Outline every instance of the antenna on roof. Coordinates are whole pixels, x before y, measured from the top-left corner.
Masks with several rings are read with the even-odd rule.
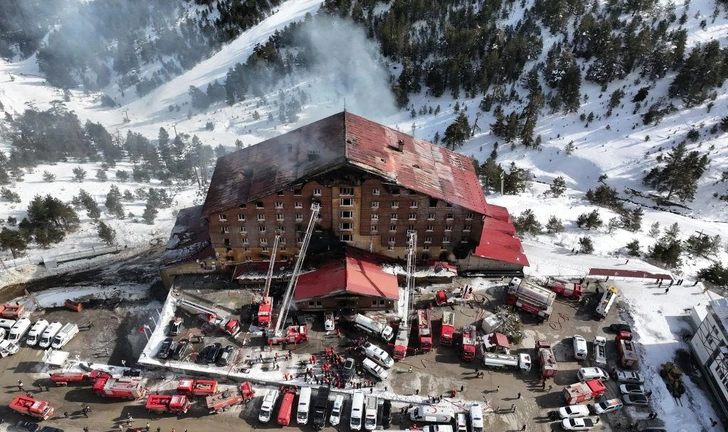
[[[343,99],[344,103],[344,112],[346,112],[346,98]]]

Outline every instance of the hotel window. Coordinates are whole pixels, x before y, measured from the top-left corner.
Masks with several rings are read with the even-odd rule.
[[[267,246],[268,243],[267,238],[260,238],[260,245],[263,246]]]
[[[283,209],[284,205],[283,206],[283,202],[275,202],[275,206],[274,204],[275,209]]]
[[[243,237],[242,240],[242,244],[244,245],[248,245],[249,243],[249,241],[247,237]]]
[[[396,238],[394,236],[390,236],[389,238],[389,242],[390,244],[394,244],[396,242]]]
[[[303,219],[303,214],[301,214],[297,213],[296,215],[295,213],[295,220],[298,221],[302,221]]]
[[[230,246],[230,239],[226,238],[223,241],[224,245],[226,246]]]
[[[266,227],[264,226],[259,226],[258,229],[259,227],[259,232],[261,233],[265,233],[266,231]]]
[[[249,252],[250,250],[250,248],[248,247],[244,247],[244,252]]]
[[[245,209],[247,208],[247,204],[242,204],[239,206],[240,207],[238,208]]]
[[[437,207],[438,200],[434,198],[430,198],[429,201],[429,206],[430,208],[434,208]]]
[[[344,187],[339,189],[340,193],[339,192],[340,196],[353,196],[354,194],[354,189],[351,187]]]
[[[400,189],[398,188],[392,188],[392,195],[400,195]]]
[[[287,250],[286,246],[280,246],[280,248],[278,248],[282,251],[286,251]]]
[[[399,202],[392,202],[390,207],[394,209],[399,208]]]
[[[341,234],[340,236],[340,240],[343,242],[351,242],[352,240],[352,235],[350,234]]]
[[[301,196],[302,194],[302,190],[300,189],[294,189],[293,193],[295,197],[296,196]]]
[[[444,236],[443,239],[442,243],[445,244],[451,243],[450,242],[450,237],[448,236]]]
[[[285,228],[284,225],[279,225],[277,229],[280,232],[278,233],[283,233],[285,232]],[[283,239],[280,240],[283,241]]]
[[[372,195],[380,195],[380,189],[378,188],[373,188],[372,191]]]
[[[426,231],[430,232],[434,231],[434,226],[432,225],[427,225],[426,227]]]
[[[430,213],[429,215],[428,213],[427,219],[430,220],[435,220],[435,215],[434,213]]]
[[[371,220],[378,220],[378,214],[371,214]]]
[[[313,195],[316,196],[321,196],[322,192],[321,194],[321,189],[319,188],[315,188],[313,191]]]
[[[246,256],[245,261],[248,262],[252,262],[252,258],[250,256]]]
[[[238,221],[243,222],[246,220],[245,215],[239,214],[238,217]]]
[[[348,222],[346,223],[342,223],[339,225],[339,229],[345,231],[351,231],[353,228],[353,224]]]
[[[471,230],[471,226],[469,225],[465,225],[463,229],[464,232],[470,232]]]
[[[445,225],[445,231],[452,231],[453,226],[451,225]]]
[[[282,214],[276,214],[276,220],[279,221],[284,221],[284,215]]]
[[[371,207],[374,208],[379,208],[379,203],[378,201],[374,201],[371,203]]]
[[[247,228],[244,226],[243,226],[239,227],[240,234],[241,233],[247,233]]]
[[[229,227],[227,226],[223,226],[221,227],[220,228],[220,232],[223,233],[229,233]]]
[[[256,201],[256,209],[263,209],[264,207],[263,202],[258,201],[257,203]]]
[[[454,206],[450,203],[447,203],[446,201],[446,206],[447,208],[451,208]]]
[[[284,191],[278,191],[277,194],[279,196],[284,196]]]
[[[391,220],[397,220],[398,218],[398,214],[396,213],[392,213],[390,217]]]
[[[267,247],[263,247],[261,250],[262,253],[268,253],[269,251]]]
[[[448,220],[452,220],[454,219],[454,215],[453,213],[450,213],[446,214],[446,219]]]
[[[370,230],[373,234],[374,233],[378,232],[378,227],[376,225],[372,225],[370,228]]]
[[[390,251],[394,251],[394,245],[388,245],[387,250]]]
[[[302,206],[302,202],[298,201],[296,201],[294,206],[296,209],[300,209],[304,206]]]
[[[353,217],[353,212],[351,211],[341,211],[340,214],[340,218],[345,219],[352,219]]]
[[[409,225],[407,231],[409,233],[415,233],[416,231],[416,229],[414,225]]]
[[[416,220],[417,218],[417,214],[415,213],[410,213],[409,216],[409,220]]]
[[[473,213],[466,213],[465,218],[467,220],[472,220],[473,218]]]
[[[418,206],[418,205],[417,201],[411,201],[410,204],[410,208],[417,208]]]
[[[389,231],[392,232],[396,232],[396,225],[390,225],[390,227]]]
[[[260,221],[265,221],[265,215],[263,214],[257,214],[257,220]]]
[[[424,243],[428,244],[431,243],[432,243],[432,237],[428,237],[430,236],[424,238]]]
[[[223,222],[227,221],[227,218],[225,214],[220,214],[219,217],[219,221]]]
[[[429,251],[430,248],[429,245],[423,245],[422,250],[425,251]]]
[[[340,199],[340,205],[344,207],[354,206],[353,205],[353,199],[349,198],[344,198]]]

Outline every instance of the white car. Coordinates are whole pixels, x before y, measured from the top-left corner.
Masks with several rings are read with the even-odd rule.
[[[616,380],[621,383],[638,384],[644,384],[644,377],[640,374],[636,372],[628,371],[618,371],[616,374],[617,379]]]
[[[647,393],[643,385],[635,384],[623,384],[619,386],[620,391],[623,395],[634,394],[643,394]]]
[[[582,418],[578,418],[564,419],[561,424],[563,429],[566,430],[580,431],[589,430],[593,429],[597,423],[591,418],[587,417]]]
[[[594,413],[599,415],[622,409],[624,405],[620,399],[611,399],[600,402],[591,406],[591,408]]]
[[[344,395],[337,395],[334,400],[330,416],[329,421],[332,426],[337,426],[340,422],[344,404]]]
[[[590,411],[587,405],[573,405],[559,408],[558,413],[559,417],[562,419],[585,417],[590,415]]]
[[[433,425],[426,425],[422,427],[422,432],[453,432],[454,430],[452,426],[450,425],[439,424],[435,424]]]
[[[588,356],[588,352],[586,339],[582,336],[577,334],[573,336],[573,343],[574,357],[578,360],[586,360]]]
[[[324,325],[325,331],[334,331],[335,329],[335,316],[333,312],[326,312],[324,315]]]
[[[19,350],[19,346],[16,344],[8,340],[4,340],[0,342],[0,357],[7,357],[8,355],[12,355],[16,354]]]

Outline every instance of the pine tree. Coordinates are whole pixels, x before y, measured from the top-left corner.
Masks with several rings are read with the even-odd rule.
[[[56,175],[51,173],[47,171],[44,171],[43,174],[43,181],[49,183],[54,182],[56,178]]]
[[[624,229],[632,232],[636,232],[641,229],[642,219],[644,213],[641,208],[636,208],[631,210],[625,211],[621,216],[621,224]]]
[[[588,237],[584,236],[584,237],[579,238],[579,252],[585,254],[591,254],[594,250],[593,243],[590,237]]]
[[[562,176],[557,176],[559,177],[554,178],[550,186],[549,191],[553,196],[557,198],[561,196],[565,192],[566,188],[566,182]]]
[[[643,182],[648,185],[654,187],[658,192],[667,193],[665,199],[670,200],[674,194],[682,201],[691,201],[694,197],[697,190],[698,182],[707,169],[710,161],[706,154],[701,154],[697,151],[688,152],[686,146],[686,142],[682,142],[675,147],[662,159],[666,165],[654,167],[644,178]]]
[[[9,250],[15,260],[20,254],[27,249],[27,242],[19,232],[3,227],[0,233],[0,250]]]
[[[116,233],[114,229],[110,227],[102,221],[99,221],[98,228],[98,236],[109,246],[115,243]]]
[[[536,218],[532,210],[528,209],[520,214],[514,221],[514,225],[516,229],[519,233],[529,233],[535,235],[540,234],[542,230],[542,226],[541,225]]]
[[[625,246],[627,250],[628,255],[631,256],[639,256],[640,252],[640,247],[639,240],[635,239],[629,243]]]
[[[106,196],[105,205],[109,213],[113,215],[119,219],[124,219],[125,215],[121,199],[122,196],[117,186],[113,184]]]
[[[156,217],[159,211],[148,202],[147,203],[144,212],[142,216],[142,217],[147,224],[153,224]]]
[[[83,182],[86,176],[86,171],[81,167],[80,166],[73,168],[72,172],[74,176],[74,181],[79,182]]]
[[[96,177],[100,182],[104,182],[108,180],[107,174],[106,173],[103,169],[99,169],[96,173]]]
[[[552,234],[554,233],[558,233],[563,231],[563,225],[562,220],[552,215],[549,219],[545,227],[547,232]]]
[[[447,148],[454,150],[462,146],[462,145],[470,136],[470,126],[469,121],[465,112],[461,111],[454,122],[448,126],[443,137],[442,141]]]
[[[579,228],[584,228],[590,230],[593,228],[598,228],[602,226],[603,222],[599,215],[598,210],[593,210],[592,212],[579,215],[576,222]]]

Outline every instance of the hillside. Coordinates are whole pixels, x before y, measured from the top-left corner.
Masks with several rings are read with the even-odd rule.
[[[201,159],[189,163],[208,173],[216,154],[256,143],[344,108],[423,138],[442,143],[458,116],[467,118],[468,134],[448,144],[484,163],[492,155],[508,174],[512,163],[528,178],[513,194],[498,194],[497,170],[483,173],[489,201],[509,207],[514,217],[531,208],[542,225],[553,215],[561,219],[564,231],[554,234],[525,235],[526,241],[567,250],[576,248],[580,237],[591,237],[598,255],[624,255],[626,243],[638,239],[642,255],[656,242],[649,226],[660,221],[660,231],[677,222],[684,241],[696,232],[721,238],[718,252],[698,259],[684,252],[675,272],[692,275],[712,262],[726,262],[726,201],[717,198],[728,193],[723,173],[727,171],[726,136],[720,123],[726,111],[725,84],[721,67],[702,102],[683,96],[669,97],[684,63],[676,60],[661,73],[651,74],[646,68],[648,52],[636,55],[632,70],[597,82],[589,72],[599,60],[599,54],[586,55],[577,37],[589,17],[610,17],[621,61],[629,53],[627,40],[641,31],[651,34],[651,44],[674,42],[684,29],[684,60],[692,49],[716,40],[725,65],[726,19],[725,4],[694,0],[683,4],[639,2],[624,10],[607,3],[592,3],[589,11],[567,2],[487,3],[436,2],[428,11],[419,1],[403,16],[402,2],[323,2],[325,9],[338,15],[353,16],[353,22],[316,13],[322,1],[307,0],[282,2],[273,12],[214,53],[139,98],[112,85],[97,91],[52,88],[46,84],[35,55],[2,62],[0,101],[7,117],[1,126],[7,131],[28,106],[43,111],[60,103],[83,123],[89,121],[104,126],[123,155],[111,170],[100,161],[92,164],[73,157],[64,162],[25,168],[25,180],[6,185],[21,198],[19,203],[0,202],[3,221],[10,215],[20,221],[35,193],[50,193],[68,202],[84,188],[104,209],[100,218],[116,230],[118,244],[145,244],[150,237],[166,238],[177,208],[200,202],[204,194],[204,179],[193,186],[164,174],[164,163],[148,181],[142,176],[124,183],[114,180],[114,171],[133,171],[137,164],[129,159],[129,131],[147,138],[155,146],[161,131],[181,139],[180,148],[197,149]],[[644,175],[683,140],[687,150],[706,155],[711,163],[697,181],[694,199],[664,201],[665,195],[642,183]],[[575,225],[578,215],[599,208],[584,200],[584,194],[604,183],[615,190],[628,209],[644,208],[641,227],[636,233],[614,226],[607,230],[608,219],[619,216],[614,210],[600,209],[603,228],[583,230]],[[477,70],[490,62],[510,63],[511,55],[516,60],[507,74],[497,79],[483,69],[478,73],[491,79],[468,85],[470,73],[440,82],[428,74],[446,64],[460,71]],[[53,248],[68,251],[100,244],[93,221],[80,209],[80,230]],[[166,189],[175,199],[170,209],[160,209],[153,226],[142,222],[146,188]],[[112,217],[102,206],[112,182],[135,196],[124,202],[125,220]],[[543,194],[555,177],[563,177],[568,191],[561,198]],[[491,49],[474,52],[470,64],[461,62],[472,42],[486,39]],[[558,77],[572,72],[580,83],[576,95]],[[89,174],[82,183],[72,181],[72,168],[82,165]],[[89,181],[99,169],[107,169],[109,181]],[[12,149],[11,134],[5,133],[1,146],[8,155]],[[553,23],[554,8],[571,18],[561,23]],[[107,96],[124,104],[114,108],[103,105]],[[43,171],[57,175],[54,183],[43,183]],[[533,123],[532,143],[523,134],[528,122]],[[437,43],[430,56],[423,56],[423,48]],[[392,39],[393,29],[399,27],[402,39]],[[30,255],[42,254],[32,242]],[[455,23],[464,31],[452,34]],[[624,93],[615,104],[616,91]],[[654,119],[644,125],[648,112]],[[515,134],[507,126],[517,124]]]

